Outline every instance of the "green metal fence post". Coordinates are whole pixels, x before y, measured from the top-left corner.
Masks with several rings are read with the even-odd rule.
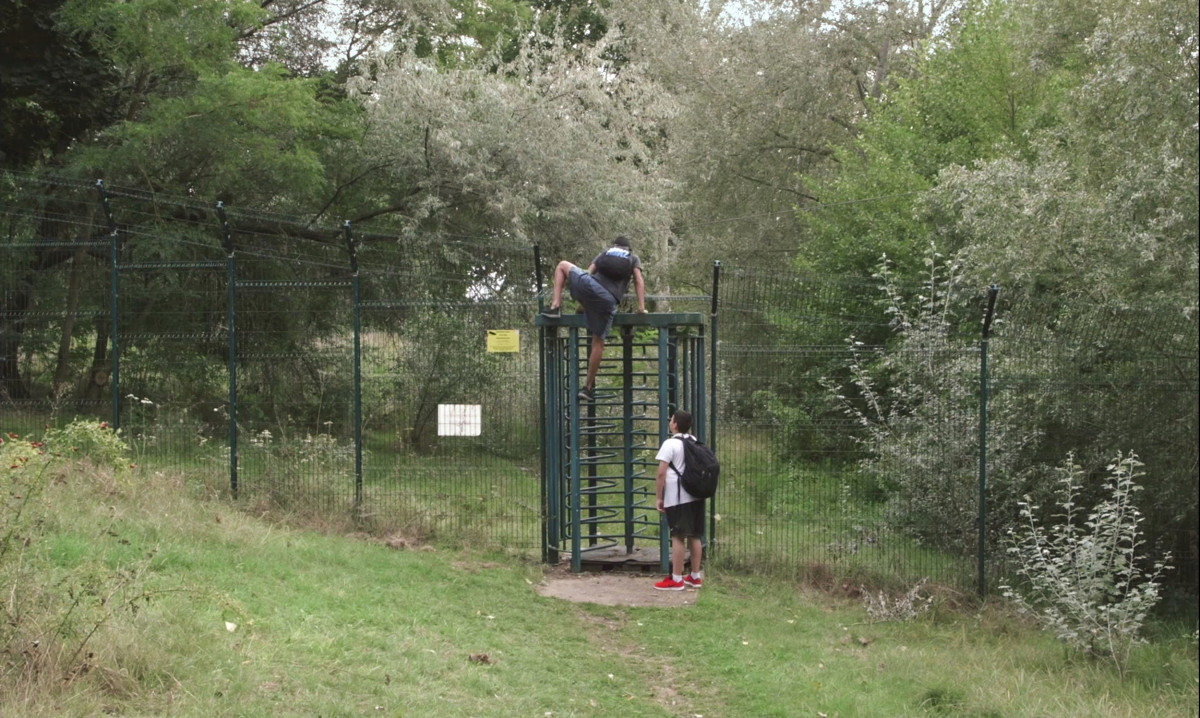
[[[549,503],[548,481],[549,473],[548,462],[551,455],[548,444],[547,405],[547,393],[546,389],[547,373],[546,367],[547,339],[547,329],[543,326],[538,327],[539,346],[538,364],[539,416],[540,420],[539,439],[542,482],[539,487],[541,512],[541,545],[542,563],[550,562]],[[543,279],[540,258],[540,245],[535,243],[533,247],[537,309],[540,314],[543,308]]]
[[[567,340],[557,328],[543,327],[543,331],[547,332],[547,349],[550,353],[547,358],[546,410],[548,418],[545,426],[548,434],[545,448],[547,473],[544,485],[548,510],[546,518],[548,543],[547,559],[549,563],[557,563],[560,558],[560,551],[565,534],[565,493],[563,452],[566,439],[564,435],[564,416],[566,409],[563,403],[564,395],[563,389],[567,356]]]
[[[708,443],[715,453],[717,449],[717,382],[718,360],[718,298],[721,261],[714,261],[713,268],[710,316],[710,336],[709,336],[711,356],[709,367],[709,411],[708,415],[709,425]],[[705,549],[710,553],[715,543],[716,511],[716,495],[709,499],[708,514],[708,545]]]
[[[582,571],[581,550],[582,511],[581,500],[581,451],[580,402],[578,396],[581,365],[579,356],[580,332],[578,327],[572,326],[569,331],[568,349],[570,353],[568,381],[569,395],[567,402],[570,407],[571,424],[569,443],[569,472],[570,476],[569,501],[571,506],[570,523],[572,558],[572,571],[578,573]]]
[[[634,551],[634,418],[633,414],[634,396],[634,326],[624,326],[622,330],[622,453],[621,463],[623,478],[622,488],[623,500],[623,513],[625,524],[625,547],[627,555]]]
[[[353,507],[356,518],[361,510],[363,497],[363,445],[362,422],[362,362],[361,339],[361,280],[358,265],[356,246],[353,236],[350,220],[344,222],[344,232],[351,265],[353,296],[353,413],[355,444],[355,495]]]
[[[669,338],[669,329],[661,326],[658,330],[657,364],[658,376],[658,391],[659,445],[669,437],[669,422],[672,409],[669,404],[670,400],[669,383],[669,365],[668,356],[670,347]],[[665,573],[671,570],[669,528],[665,514],[660,514],[660,570]]]
[[[119,329],[119,231],[111,207],[108,195],[102,180],[97,180],[97,186],[110,234],[110,287],[111,359],[111,405],[112,427],[114,431],[120,428],[120,354]]]
[[[237,498],[239,489],[238,472],[239,455],[238,448],[237,407],[237,381],[236,302],[236,261],[232,234],[225,211],[223,202],[218,201],[216,209],[222,228],[222,242],[226,255],[227,288],[227,326],[228,364],[228,411],[230,458],[230,485],[233,498]]]
[[[984,319],[980,347],[980,405],[979,428],[979,495],[978,530],[978,592],[981,597],[986,595],[986,530],[987,508],[986,494],[987,484],[987,425],[988,391],[987,363],[988,341],[993,318],[998,286],[994,284],[989,287],[987,306]]]

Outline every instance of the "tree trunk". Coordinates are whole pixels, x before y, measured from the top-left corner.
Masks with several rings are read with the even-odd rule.
[[[27,283],[22,283],[18,288],[10,292],[5,292],[3,304],[0,308],[0,396],[8,400],[29,399],[29,391],[20,375],[19,360],[19,353],[25,328],[25,313],[29,307],[31,293]]]
[[[62,326],[52,387],[53,393],[57,395],[59,388],[69,380],[70,365],[69,360],[70,350],[76,314],[78,307],[82,281],[83,263],[85,252],[81,249],[75,253],[70,272],[68,289],[67,304]]]
[[[94,248],[73,248],[60,246],[53,247],[38,247],[29,262],[18,274],[24,273],[13,289],[4,291],[0,305],[0,396],[9,400],[30,399],[33,393],[21,376],[19,358],[27,327],[26,316],[33,302],[34,292],[42,273],[74,258],[76,263],[71,276],[72,295],[77,298],[69,306],[63,340],[69,345],[73,316],[79,290],[75,285],[81,264],[80,256],[90,254],[97,256]],[[35,236],[58,242],[74,237],[78,220],[63,219],[73,216],[72,205],[52,198],[48,205],[38,210],[40,215]],[[84,217],[85,226],[91,227],[96,211],[95,206],[89,206]],[[60,384],[57,366],[54,384]],[[91,234],[85,233],[82,237],[89,238]]]
[[[107,386],[111,370],[107,357],[109,324],[105,318],[98,318],[96,325],[96,340],[91,367],[86,377],[80,393],[83,400],[88,401],[98,401],[103,398],[103,390]]]

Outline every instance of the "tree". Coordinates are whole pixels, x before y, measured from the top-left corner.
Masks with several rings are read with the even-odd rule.
[[[668,184],[653,142],[670,109],[656,84],[630,67],[615,74],[604,57],[611,41],[602,41],[592,48],[574,49],[562,39],[535,35],[514,60],[495,73],[483,66],[440,68],[412,52],[399,53],[372,77],[361,78],[355,89],[367,107],[369,128],[364,144],[370,162],[386,170],[385,194],[374,214],[394,217],[402,233],[482,235],[493,231],[527,243],[540,242],[549,256],[573,257],[581,261],[600,243],[619,233],[652,238],[670,230],[664,199]]]
[[[313,204],[324,186],[321,152],[346,134],[346,119],[353,119],[354,108],[343,101],[318,97],[319,83],[295,79],[275,66],[253,71],[238,64],[239,41],[283,19],[255,2],[113,2],[109,0],[68,0],[55,3],[6,5],[4,76],[6,131],[35,120],[30,142],[5,144],[5,167],[26,170],[49,169],[60,175],[76,175],[89,185],[102,176],[112,184],[140,185],[152,191],[226,199],[239,195],[262,206],[289,206],[284,197]],[[94,274],[101,251],[85,242],[107,237],[110,231],[94,193],[80,201],[69,183],[59,183],[60,191],[37,196],[37,180],[18,180],[4,189],[11,200],[24,204],[22,218],[8,227],[10,239],[34,245],[5,273],[2,384],[10,397],[23,397],[29,390],[17,373],[16,353],[26,338],[24,317],[30,308],[58,296],[76,308],[83,286],[77,281],[86,262]],[[58,339],[60,364],[79,325],[67,320]],[[107,333],[98,330],[95,357],[103,362]],[[155,249],[143,245],[138,251],[152,254],[171,244],[157,237]],[[25,32],[51,49],[40,56]],[[153,214],[138,219],[145,229],[162,219]],[[63,265],[71,268],[67,282],[54,278]],[[55,385],[67,380],[61,370],[56,372]],[[161,257],[186,245],[176,242]],[[73,290],[56,296],[59,285]]]
[[[1087,472],[1098,477],[1114,449],[1145,455],[1152,483],[1146,522],[1153,541],[1176,541],[1196,518],[1196,410],[1194,390],[1197,296],[1197,91],[1195,3],[1164,0],[1132,7],[1119,3],[1014,2],[973,5],[919,64],[917,75],[899,81],[871,110],[852,149],[839,150],[836,171],[814,177],[811,185],[829,207],[809,214],[801,266],[830,274],[865,273],[880,252],[894,262],[898,286],[913,286],[925,263],[918,252],[932,243],[962,266],[963,286],[979,288],[996,281],[1004,295],[993,363],[997,386],[991,423],[996,438],[991,503],[997,525],[1013,519],[1020,496],[1038,493],[1063,453],[1073,449]],[[916,446],[936,440],[936,423],[909,425],[900,439]],[[920,416],[954,394],[948,385],[945,396],[930,393],[902,415]],[[978,329],[970,317],[947,335],[970,346]],[[870,344],[887,342],[893,362],[903,355],[904,343],[885,336],[857,338]],[[793,338],[813,339],[813,331],[799,326]],[[905,388],[900,384],[875,391],[885,397]]]
[[[1030,466],[1052,466],[1066,449],[1073,449],[1086,474],[1098,477],[1113,450],[1136,451],[1147,464],[1146,523],[1150,542],[1161,541],[1180,555],[1194,549],[1197,506],[1196,322],[1200,275],[1197,257],[1198,233],[1197,58],[1197,6],[1194,0],[1156,0],[1135,5],[1099,1],[1072,6],[1072,15],[1058,2],[1015,3],[1010,10],[1020,33],[1012,45],[1027,53],[1027,61],[1063,84],[1055,122],[1031,129],[1025,152],[1010,150],[971,166],[948,166],[929,197],[949,236],[964,247],[965,270],[974,282],[997,281],[1013,296],[1004,332],[1012,343],[1011,368],[1037,367],[1038,385],[1014,384],[1027,408],[1022,419],[1037,429],[1039,440],[1026,447],[1023,460]]]
[[[799,252],[800,268],[837,275],[870,276],[882,255],[887,256],[900,276],[913,280],[922,275],[924,251],[932,240],[946,253],[959,249],[953,238],[939,232],[938,217],[924,207],[924,193],[938,183],[938,175],[946,166],[965,166],[1006,153],[1025,154],[1030,131],[1054,122],[1056,78],[1032,71],[1011,43],[1016,27],[1002,4],[980,4],[967,7],[947,29],[948,35],[929,43],[923,55],[914,62],[915,73],[896,81],[885,97],[870,103],[870,115],[859,124],[859,133],[853,144],[835,151],[836,164],[822,168],[805,178],[818,201],[800,208],[806,231]]]
[[[947,167],[934,200],[954,218],[979,272],[1026,292],[1050,290],[1073,298],[1119,303],[1133,300],[1162,302],[1172,311],[1196,311],[1197,178],[1197,135],[1193,128],[1197,111],[1194,0],[1157,0],[1134,9],[1120,3],[1089,3],[1080,12],[1096,21],[1072,53],[1058,47],[1058,54],[1087,62],[1062,98],[1061,123],[1034,130],[1027,155],[1010,152],[975,167]],[[1051,30],[1028,38],[1036,62],[1053,55],[1041,49],[1057,41]],[[1036,2],[1032,9],[1045,15],[1046,7]]]
[[[272,216],[236,213],[237,243],[267,253],[290,237],[312,242],[314,251],[343,245],[340,230],[320,226],[335,218],[373,229],[360,236],[401,267],[411,246],[395,242],[420,236],[425,270],[409,289],[417,297],[445,290],[435,277],[478,277],[487,262],[525,287],[533,285],[529,247],[536,237],[552,256],[590,252],[598,240],[620,232],[653,234],[666,223],[661,205],[663,181],[651,144],[663,108],[654,109],[654,87],[629,73],[619,78],[604,49],[573,43],[600,31],[594,10],[574,3],[527,4],[364,0],[343,4],[346,54],[338,72],[309,77],[332,46],[315,31],[328,14],[305,2],[178,2],[70,0],[49,21],[64,36],[99,38],[89,47],[97,62],[112,69],[111,96],[119,121],[97,124],[62,143],[67,149],[49,159],[61,173],[74,173],[89,182],[102,175],[110,185],[140,186],[167,200],[158,210],[121,214],[122,233],[139,239],[125,251],[162,260],[184,257],[191,245],[180,241],[179,227],[202,234],[210,252],[220,231],[211,204],[269,210]],[[5,294],[5,353],[14,355],[22,341],[22,316],[39,293],[49,298],[48,270],[73,252],[49,252],[50,244],[12,272],[16,292]],[[453,233],[479,239],[493,238],[505,250],[468,252],[443,240]],[[11,237],[60,241],[70,238],[54,227],[34,223]],[[76,237],[107,237],[109,231],[93,205]],[[170,301],[169,292],[187,292],[182,285],[148,283],[159,293],[145,298],[147,307]],[[281,263],[257,268],[261,279],[286,275],[292,269]],[[363,94],[350,95],[338,81],[357,72]],[[556,29],[557,35],[528,30],[534,20]],[[311,331],[297,311],[295,333]],[[523,262],[513,262],[513,243],[521,245]],[[15,375],[5,378],[14,391],[23,383]]]
[[[110,101],[118,76],[97,52],[93,32],[66,32],[54,18],[68,0],[48,0],[44,2],[7,2],[0,9],[0,120],[0,167],[9,169],[31,167],[44,159],[65,153],[75,140],[115,119],[118,110]]]

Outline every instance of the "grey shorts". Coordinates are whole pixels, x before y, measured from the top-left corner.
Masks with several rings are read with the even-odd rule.
[[[570,269],[569,280],[571,296],[584,307],[587,326],[590,334],[602,338],[607,338],[617,311],[617,304],[612,295],[592,275],[577,267]]]

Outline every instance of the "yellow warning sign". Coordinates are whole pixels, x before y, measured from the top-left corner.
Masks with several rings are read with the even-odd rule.
[[[487,353],[512,353],[519,352],[520,347],[519,330],[487,330]]]

